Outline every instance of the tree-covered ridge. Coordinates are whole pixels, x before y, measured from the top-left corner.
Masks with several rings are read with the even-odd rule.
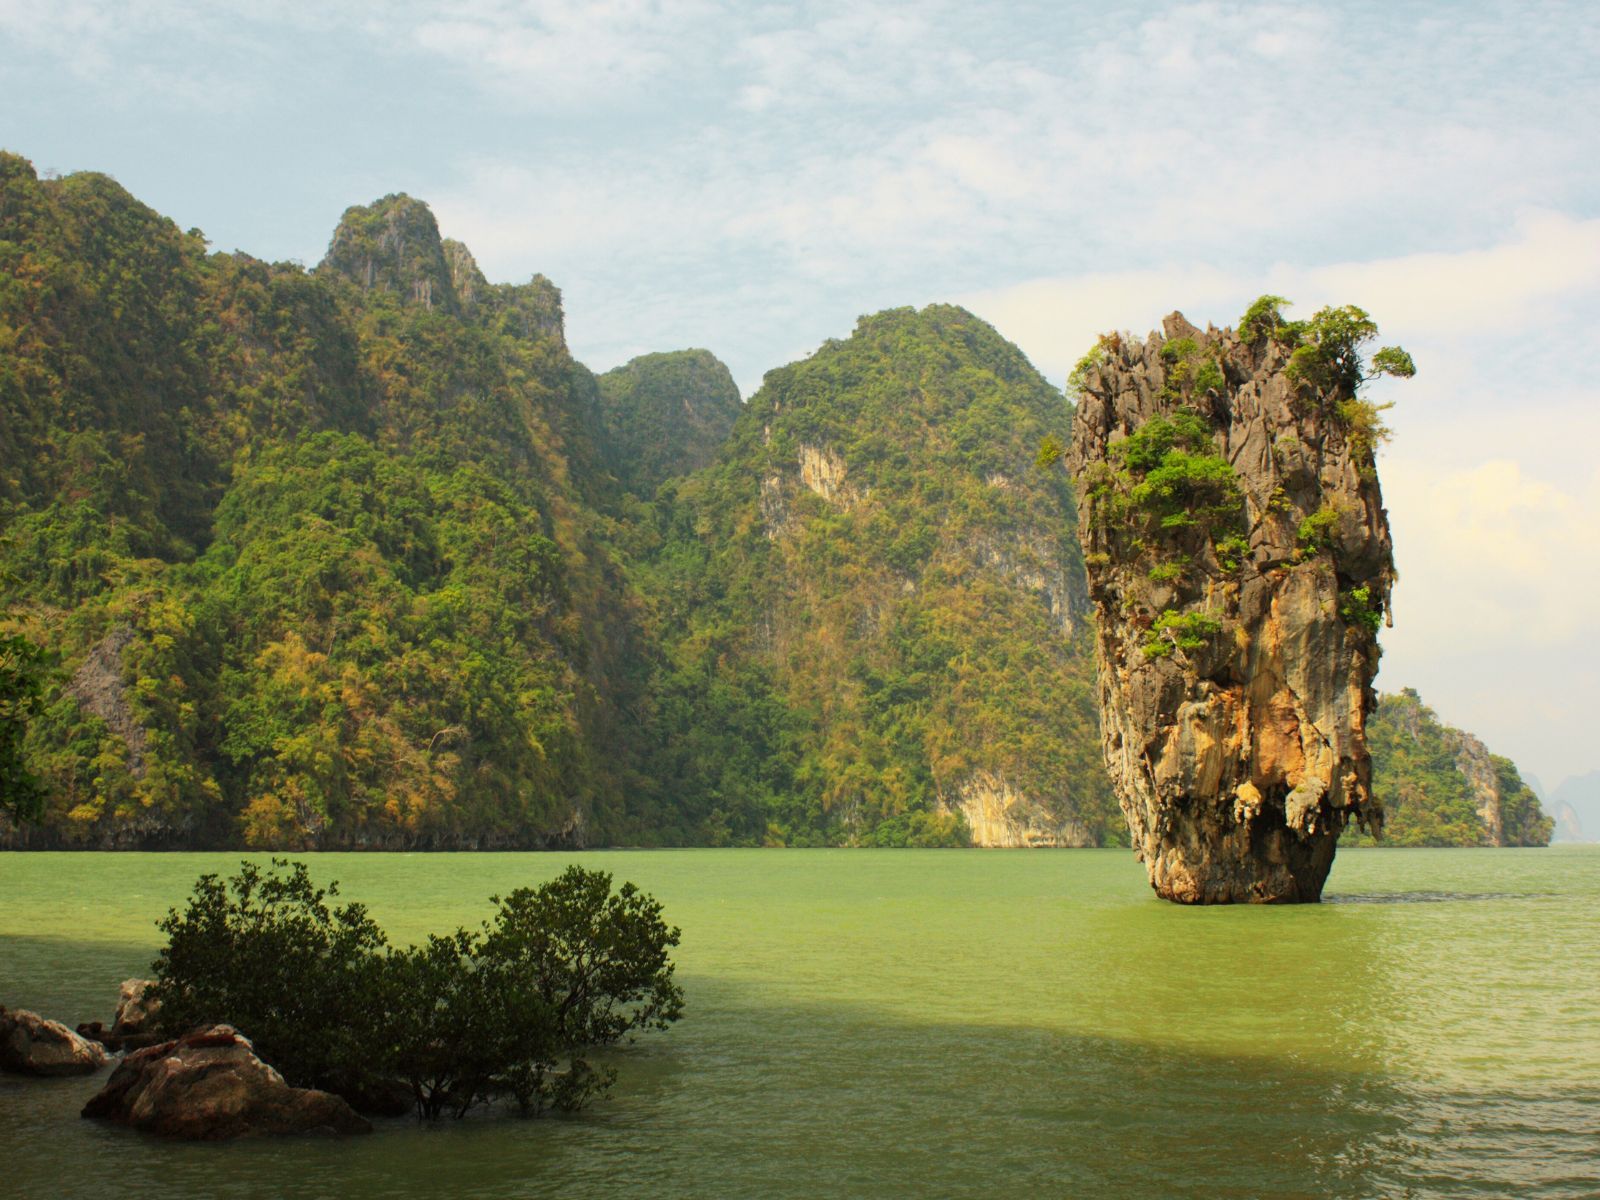
[[[7,628],[46,648],[57,664],[25,749],[46,787],[45,838],[69,844],[529,845],[604,837],[632,760],[611,735],[631,692],[632,602],[594,503],[612,487],[600,470],[594,377],[569,358],[560,334],[559,295],[547,281],[479,288],[463,302],[427,208],[400,196],[351,213],[318,271],[214,254],[99,175],[40,181],[23,159],[0,158],[0,402],[4,407],[4,535],[0,551]]]
[[[1385,807],[1384,843],[1400,846],[1547,846],[1555,825],[1509,759],[1490,753],[1476,737],[1444,724],[1412,688],[1382,697],[1367,730],[1373,758],[1373,789]]]
[[[597,379],[566,351],[559,291],[546,279],[490,285],[462,244],[441,239],[426,205],[401,195],[351,209],[315,270],[212,252],[102,175],[40,181],[25,159],[0,153],[0,650],[0,741],[40,786],[0,798],[0,843],[13,836],[4,811],[44,811],[27,845],[464,847],[569,844],[1077,844],[1123,836],[1100,759],[1069,481],[1033,465],[1037,449],[1066,439],[1071,406],[992,328],[957,308],[899,309],[864,318],[853,335],[777,371],[745,406],[724,367],[704,350],[646,356]],[[1307,531],[1303,557],[1338,530]]]
[[[1033,469],[1034,449],[1045,435],[1064,436],[1071,413],[1064,400],[994,329],[959,308],[936,306],[866,316],[849,340],[831,341],[810,358],[772,372],[746,407],[718,464],[688,479],[664,485],[658,497],[659,542],[649,555],[643,591],[652,597],[666,665],[656,687],[651,728],[661,806],[690,841],[808,844],[946,844],[970,838],[969,815],[1008,799],[1016,839],[1093,842],[1117,836],[1108,787],[1094,755],[1095,717],[1083,636],[1075,621],[1083,590],[1067,484]]]
[[[726,366],[706,349],[643,355],[598,377],[601,413],[609,467],[627,490],[647,499],[665,479],[698,471],[711,463],[726,440],[742,408],[739,392]]]

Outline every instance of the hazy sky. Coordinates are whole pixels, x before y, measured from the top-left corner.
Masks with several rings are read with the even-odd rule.
[[[1417,357],[1419,378],[1381,386],[1398,436],[1380,462],[1402,574],[1379,687],[1415,686],[1438,711],[1549,784],[1600,765],[1600,336],[1600,6],[1592,3],[719,3],[712,0],[466,0],[456,3],[0,0],[0,142],[47,170],[100,169],[221,248],[315,263],[344,207],[401,189],[431,202],[446,234],[467,241],[492,280],[546,273],[564,289],[572,348],[596,370],[649,350],[706,345],[729,363],[747,394],[765,371],[850,331],[857,314],[897,305],[956,300],[989,319],[1056,382],[1102,329],[1149,330],[1172,308],[1223,325],[1264,290],[1293,297],[1302,316],[1323,302],[1358,302]]]

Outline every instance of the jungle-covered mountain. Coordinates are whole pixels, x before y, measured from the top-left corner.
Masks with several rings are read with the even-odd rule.
[[[954,308],[886,314],[808,362],[775,373],[750,406],[741,405],[725,368],[705,351],[646,356],[597,380],[566,352],[558,291],[542,276],[518,286],[488,284],[463,245],[442,239],[427,206],[400,195],[347,211],[315,270],[213,252],[99,174],[41,181],[23,158],[0,159],[0,367],[4,599],[8,626],[49,649],[55,665],[25,750],[47,796],[40,826],[12,839],[66,845],[478,846],[608,843],[964,841],[973,836],[962,804],[1025,814],[1009,835],[1090,840],[1115,833],[1097,771],[1072,779],[1073,729],[1094,721],[1082,686],[1072,613],[1078,581],[1065,490],[1027,470],[1040,436],[1066,428],[1063,398],[990,328]]]
[[[642,557],[641,590],[652,599],[665,666],[656,683],[657,780],[667,805],[709,836],[808,844],[1093,844],[1121,837],[1121,820],[1098,762],[1091,661],[1083,625],[1084,584],[1068,483],[1033,468],[1040,441],[1065,435],[1071,409],[1016,348],[971,314],[952,306],[880,312],[805,360],[771,372],[738,420],[716,463],[657,492],[658,541]]]
[[[43,809],[18,825],[0,811],[0,846],[527,847],[621,844],[1098,845],[1126,838],[1100,760],[1070,483],[1032,466],[1039,444],[1068,436],[1071,405],[995,330],[957,307],[891,310],[768,377],[745,405],[722,363],[705,350],[646,355],[597,379],[567,352],[559,290],[547,279],[492,285],[422,203],[402,195],[348,209],[315,269],[214,252],[99,174],[40,180],[26,159],[0,152],[0,634],[19,633],[46,650],[43,705],[28,725],[23,757],[42,786]]]
[[[6,609],[14,626],[52,651],[60,666],[27,742],[31,763],[45,785],[44,840],[101,845],[521,845],[603,838],[617,815],[632,759],[614,724],[638,692],[635,626],[623,572],[604,545],[597,385],[563,345],[558,292],[542,277],[520,286],[487,286],[463,248],[442,241],[426,206],[399,195],[347,212],[316,271],[208,251],[198,231],[184,233],[100,174],[39,181],[25,159],[0,157],[0,493]]]
[[[710,466],[728,437],[744,405],[728,368],[708,350],[695,349],[643,355],[597,377],[606,465],[625,490],[648,499],[664,480]]]
[[[1385,808],[1384,843],[1399,846],[1543,846],[1549,844],[1555,824],[1509,758],[1492,754],[1476,736],[1442,723],[1413,688],[1382,696],[1367,729],[1373,762],[1374,792]],[[1371,839],[1353,830],[1346,838],[1359,844],[1371,844]]]

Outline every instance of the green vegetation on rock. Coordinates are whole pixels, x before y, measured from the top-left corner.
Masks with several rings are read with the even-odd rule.
[[[99,174],[41,180],[23,158],[0,153],[0,743],[6,758],[0,841],[31,846],[375,848],[668,844],[1100,844],[1123,835],[1099,753],[1085,581],[1070,484],[1058,468],[1069,439],[1072,404],[989,326],[958,308],[896,309],[862,319],[853,335],[774,372],[746,406],[725,367],[703,349],[644,356],[596,378],[566,351],[559,290],[546,278],[492,285],[420,201],[399,194],[349,209],[315,270],[214,252]],[[1163,346],[1172,410],[1128,432],[1090,497],[1088,516],[1121,529],[1150,599],[1146,629],[1244,571],[1251,557],[1242,497],[1203,412],[1227,387],[1227,365],[1196,330]],[[1282,355],[1309,347],[1336,372],[1368,334],[1357,309],[1286,323],[1275,300],[1246,323]],[[1282,561],[1335,558],[1338,520],[1293,510],[1303,534]],[[1195,618],[1151,632],[1157,655],[1211,637]],[[1067,383],[1072,395],[1124,347],[1116,334],[1091,349]],[[1351,438],[1379,436],[1361,411],[1329,412]],[[1408,373],[1409,360],[1385,349],[1362,372]],[[1348,591],[1349,620],[1364,630],[1377,605]],[[1276,444],[1288,481],[1305,448]],[[1291,514],[1295,501],[1280,488],[1271,511]]]
[[[645,355],[598,377],[599,393],[608,463],[625,488],[647,499],[664,480],[691,473],[709,465],[732,429],[742,407],[737,388],[727,368],[707,350],[689,350]]]
[[[360,1106],[394,1080],[407,1084],[419,1116],[459,1115],[497,1096],[512,1096],[524,1113],[579,1110],[611,1087],[615,1072],[591,1066],[584,1055],[644,1028],[664,1029],[682,1014],[683,1000],[669,955],[680,935],[662,920],[661,905],[629,883],[614,891],[610,874],[571,866],[555,880],[493,899],[495,913],[480,931],[457,930],[403,950],[392,947],[362,904],[336,904],[337,884],[317,888],[304,863],[275,860],[268,871],[246,861],[228,881],[204,874],[182,912],[173,909],[159,925],[168,938],[153,966],[160,1023],[171,1036],[220,1023],[236,1026],[292,1085],[334,1091]]]
[[[1400,846],[1541,846],[1549,843],[1555,825],[1509,759],[1490,753],[1477,738],[1442,723],[1412,688],[1382,697],[1367,729],[1373,760],[1373,790],[1385,807],[1383,843]],[[1369,845],[1372,839],[1363,835],[1357,841]]]
[[[41,785],[28,768],[23,751],[28,726],[40,703],[44,688],[43,655],[39,648],[22,636],[0,636],[0,810],[24,821],[36,819],[43,805],[44,795]]]

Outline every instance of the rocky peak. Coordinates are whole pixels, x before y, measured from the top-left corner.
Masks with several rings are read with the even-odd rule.
[[[505,284],[491,286],[482,306],[500,332],[528,340],[554,338],[564,346],[564,320],[561,290],[543,274],[535,274],[527,283],[519,285]]]
[[[447,255],[433,214],[426,204],[403,194],[391,194],[367,206],[353,206],[345,211],[319,270],[338,273],[365,290],[391,293],[402,302],[456,314],[460,307],[453,282],[453,263]],[[460,246],[468,264],[472,259]]]
[[[454,239],[442,239],[441,247],[452,288],[463,311],[469,313],[474,312],[491,288],[466,245]]]
[[[726,441],[743,406],[738,389],[727,367],[707,349],[689,349],[639,356],[599,377],[600,404],[610,465],[624,485],[639,494],[649,495],[665,480],[709,466]]]
[[[1146,339],[1104,337],[1073,374],[1079,395],[1067,465],[1074,478],[1096,630],[1103,751],[1137,850],[1159,895],[1187,903],[1317,900],[1346,822],[1381,825],[1381,809],[1372,798],[1365,730],[1379,654],[1376,636],[1396,573],[1372,452],[1385,432],[1359,387],[1372,373],[1410,374],[1403,351],[1380,351],[1369,367],[1360,350],[1377,332],[1360,309],[1325,309],[1307,322],[1286,322],[1266,297],[1235,330],[1199,329],[1174,312]]]

